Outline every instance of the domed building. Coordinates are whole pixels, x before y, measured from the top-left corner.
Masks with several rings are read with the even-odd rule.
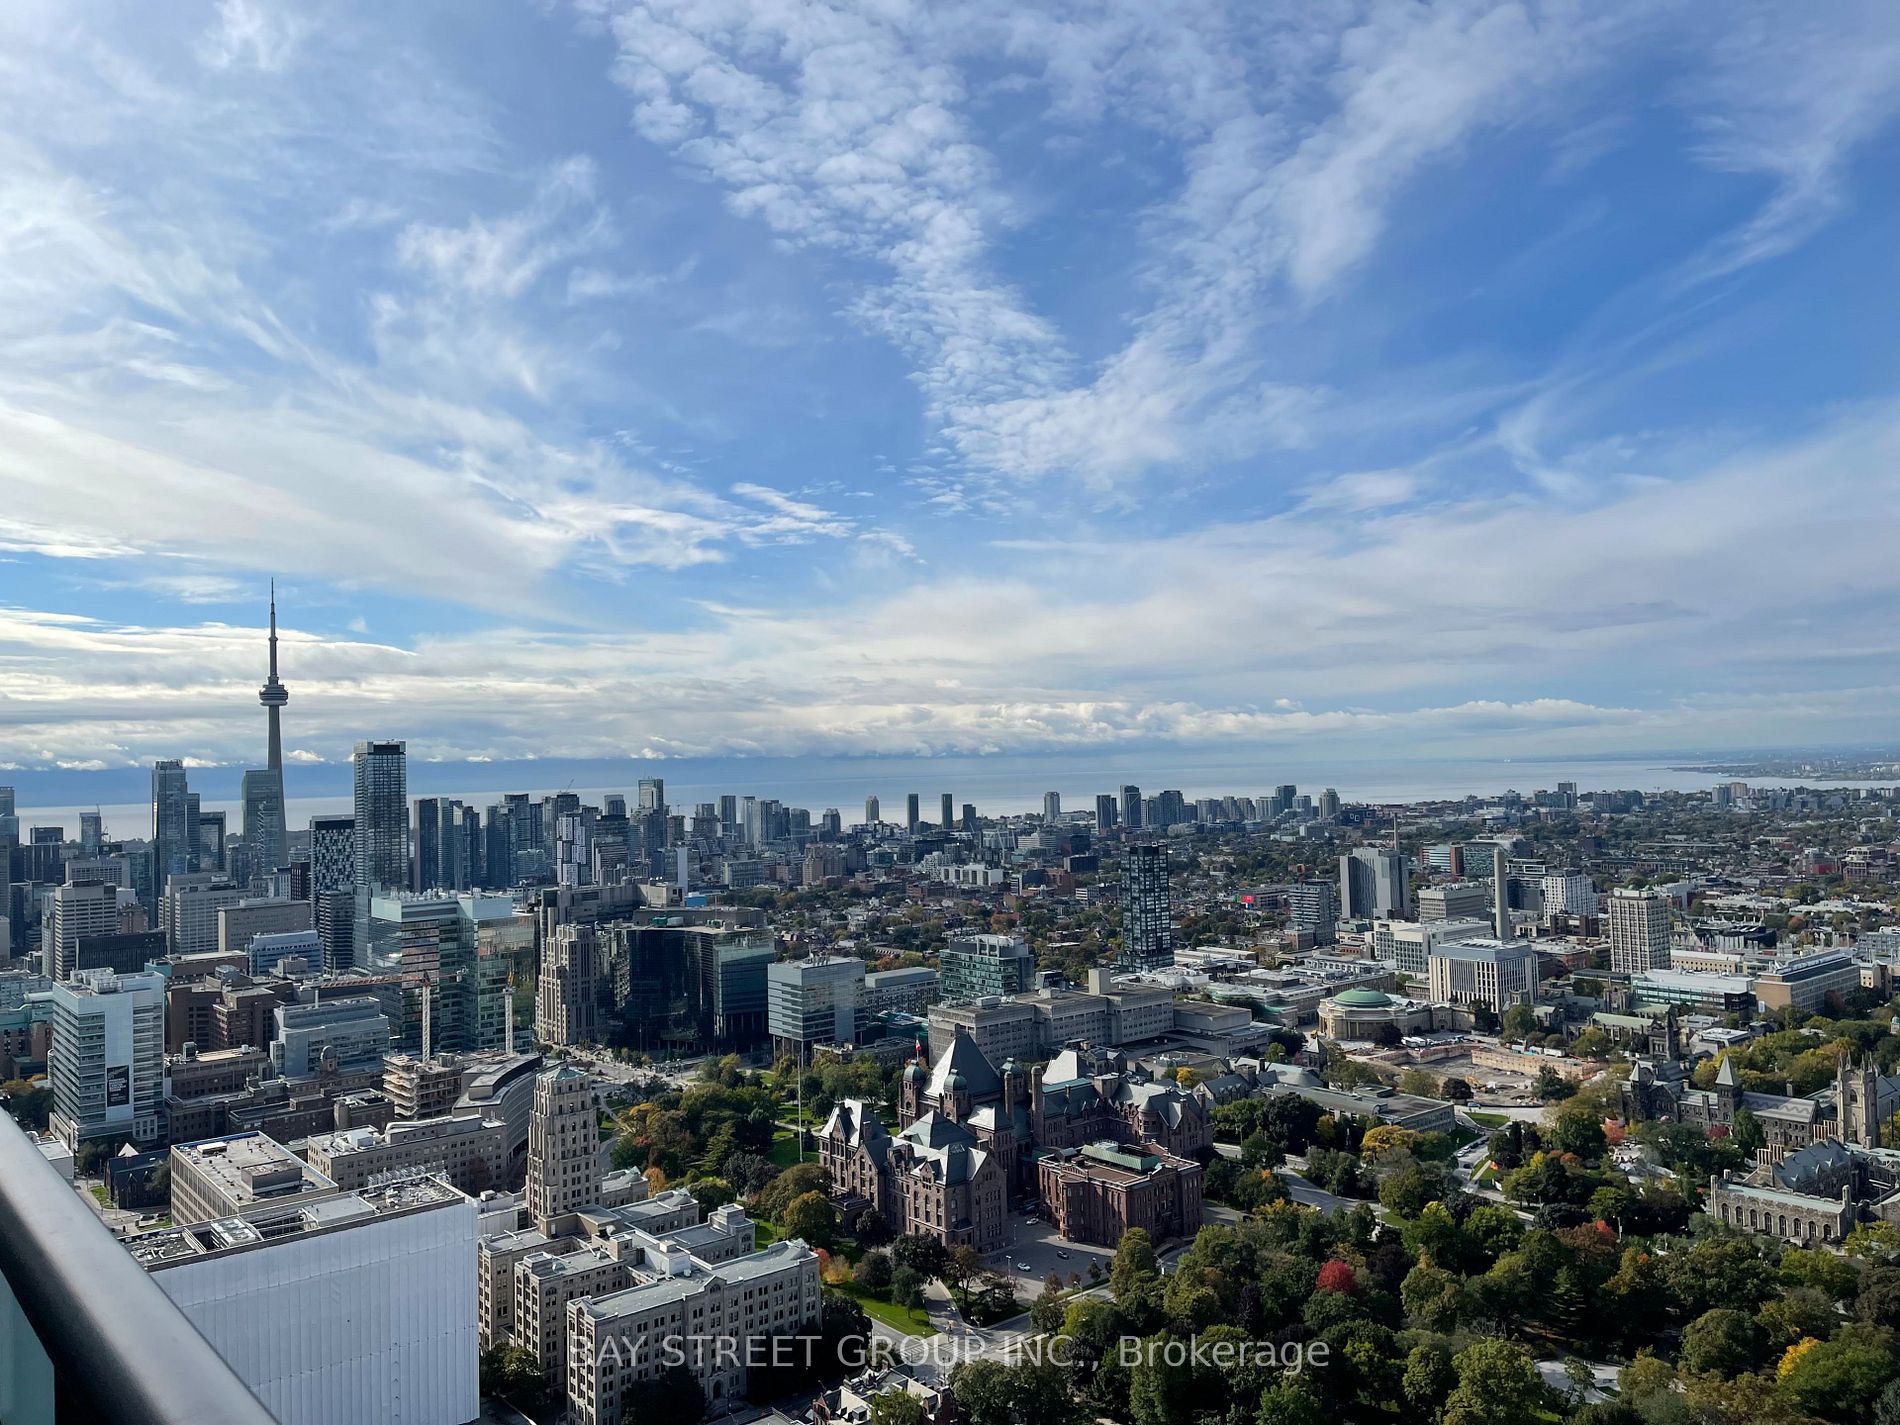
[[[1407,1001],[1375,989],[1357,987],[1345,990],[1319,1004],[1318,1012],[1322,1035],[1337,1041],[1377,1041],[1391,1038],[1393,1030],[1400,1037],[1433,1029],[1433,1011],[1429,1004]]]

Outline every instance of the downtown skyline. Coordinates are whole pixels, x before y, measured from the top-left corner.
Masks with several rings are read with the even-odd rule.
[[[1867,294],[1887,290],[1900,33],[1881,6],[1745,7],[1719,18],[1676,6],[1342,5],[1308,17],[1196,4],[1156,18],[1111,7],[972,7],[954,37],[924,8],[731,7],[711,0],[525,8],[467,34],[441,9],[289,16],[236,1],[160,12],[13,6],[0,21],[8,179],[0,406],[0,763],[10,772],[259,763],[255,684],[269,578],[281,579],[287,768],[338,766],[361,737],[403,737],[417,762],[792,757],[1188,757],[1278,764],[1879,742],[1895,695],[1884,627],[1900,598],[1884,520],[1900,476],[1895,327]]]

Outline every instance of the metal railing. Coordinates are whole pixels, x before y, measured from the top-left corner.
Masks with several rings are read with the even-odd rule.
[[[9,1116],[0,1111],[0,1361],[12,1362],[10,1399],[0,1404],[7,1425],[48,1425],[57,1422],[101,1422],[105,1425],[271,1425],[273,1417]]]

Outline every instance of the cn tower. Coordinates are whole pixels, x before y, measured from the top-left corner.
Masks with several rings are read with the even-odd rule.
[[[273,578],[271,584],[268,676],[259,693],[260,703],[266,708],[268,719],[268,745],[267,768],[278,780],[281,790],[282,778],[282,757],[280,711],[289,699],[288,691],[278,679],[278,641]]]
[[[266,769],[246,771],[242,780],[243,838],[250,852],[246,875],[253,881],[288,864],[286,814],[280,720],[280,711],[290,697],[278,677],[278,643],[273,579],[271,589],[268,676],[258,696],[268,715],[268,753]]]

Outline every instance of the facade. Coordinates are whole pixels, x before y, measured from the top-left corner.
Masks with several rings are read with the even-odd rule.
[[[1398,999],[1381,991],[1354,987],[1320,1002],[1318,1011],[1321,1034],[1333,1040],[1376,1042],[1431,1031],[1435,1024],[1431,1006]]]
[[[480,1416],[475,1279],[478,1208],[471,1198],[427,1178],[394,1182],[359,1193],[251,1208],[238,1217],[144,1234],[130,1243],[135,1258],[282,1425],[329,1425],[339,1421],[375,1421],[382,1425],[461,1425]]]
[[[1311,932],[1316,945],[1323,946],[1335,943],[1340,910],[1335,887],[1330,881],[1310,880],[1296,883],[1288,891],[1289,927],[1297,931]]]
[[[1842,998],[1861,987],[1861,970],[1851,955],[1844,952],[1828,952],[1802,956],[1778,962],[1763,970],[1754,980],[1754,991],[1762,1010],[1769,1013],[1791,1010],[1804,1013],[1815,1012],[1838,1006]]]
[[[897,1133],[888,1133],[869,1104],[851,1099],[837,1106],[819,1137],[820,1154],[835,1192],[845,1203],[870,1205],[899,1233],[915,1232],[987,1252],[1004,1244],[1007,1204],[1038,1192],[1037,1159],[1044,1152],[1071,1153],[1095,1143],[1137,1145],[1139,1152],[1187,1159],[1211,1143],[1211,1130],[1202,1101],[1170,1082],[1157,1082],[1135,1073],[1117,1053],[1070,1048],[1044,1065],[1026,1071],[1012,1058],[998,1071],[968,1035],[959,1033],[929,1071],[920,1061],[906,1068],[899,1087]]]
[[[1761,1164],[1741,1178],[1727,1170],[1710,1187],[1705,1210],[1726,1224],[1804,1246],[1836,1246],[1863,1221],[1900,1225],[1900,1153],[1849,1144],[1830,1138],[1794,1150],[1773,1164]]]
[[[1693,1126],[1709,1136],[1727,1135],[1744,1109],[1754,1119],[1766,1142],[1758,1157],[1771,1164],[1814,1143],[1833,1138],[1862,1148],[1881,1148],[1881,1127],[1900,1107],[1900,1076],[1882,1076],[1870,1061],[1852,1065],[1843,1058],[1832,1087],[1812,1095],[1796,1096],[1748,1091],[1742,1087],[1733,1059],[1724,1054],[1710,1089],[1693,1088],[1684,1064],[1667,1054],[1637,1062],[1622,1091],[1624,1115],[1632,1123],[1650,1120],[1674,1121]],[[1674,1009],[1655,1047],[1673,1050]]]
[[[225,908],[237,905],[244,896],[236,884],[214,871],[175,874],[167,882],[159,904],[159,927],[165,934],[170,954],[177,955],[208,953],[218,949],[219,912]]]
[[[598,1201],[601,1187],[600,1143],[595,1092],[591,1079],[578,1071],[563,1065],[538,1075],[530,1130],[526,1199],[527,1212],[534,1225],[550,1236],[557,1235],[564,1221],[579,1208]]]
[[[153,843],[153,909],[170,876],[186,874],[196,869],[198,860],[195,814],[191,805],[186,771],[181,761],[162,760],[155,763],[152,771]]]
[[[1122,944],[1117,963],[1133,969],[1163,968],[1173,963],[1174,937],[1167,847],[1158,843],[1137,841],[1124,849],[1122,860]]]
[[[1018,937],[996,934],[951,937],[940,956],[939,967],[941,1003],[948,1005],[965,1004],[985,997],[1015,994],[1030,988],[1035,976],[1035,960],[1025,941]]]
[[[339,1187],[318,1168],[305,1163],[286,1147],[260,1132],[243,1132],[173,1146],[169,1153],[171,1217],[180,1225],[228,1219],[260,1204],[319,1199],[336,1195]]]
[[[71,981],[54,984],[48,992],[51,1006],[51,1037],[48,1052],[48,1076],[54,1091],[51,1130],[75,1151],[83,1140],[122,1137],[142,1146],[161,1139],[164,1059],[164,978],[157,974],[118,975],[110,971],[81,971]]]
[[[1428,954],[1429,996],[1435,1001],[1468,1006],[1481,1006],[1498,1014],[1515,1004],[1535,1003],[1538,979],[1537,952],[1526,942],[1475,939],[1436,945]]]
[[[1559,872],[1546,872],[1542,879],[1544,912],[1547,919],[1559,915],[1582,917],[1596,915],[1599,910],[1599,898],[1591,878],[1581,871],[1563,871]]]
[[[353,886],[362,892],[406,887],[409,867],[406,779],[406,744],[400,741],[367,741],[356,744],[353,756],[354,799],[353,816]]]
[[[338,1133],[311,1135],[305,1154],[310,1167],[326,1176],[345,1192],[367,1187],[372,1179],[393,1172],[425,1172],[468,1194],[477,1195],[503,1182],[508,1159],[508,1131],[504,1122],[486,1117],[477,1109],[435,1118],[393,1121],[383,1128],[353,1128]]]
[[[779,1053],[804,1054],[812,1045],[850,1043],[856,1039],[856,1019],[865,994],[865,962],[852,957],[818,956],[804,960],[772,963],[767,969],[768,1025],[775,1047]]]
[[[1631,999],[1638,1005],[1676,1005],[1688,1011],[1720,1016],[1730,1014],[1752,1015],[1756,1002],[1753,985],[1747,976],[1698,972],[1671,968],[1640,971],[1630,978]]]
[[[1644,970],[1663,969],[1670,967],[1670,921],[1667,901],[1659,894],[1618,886],[1611,891],[1608,903],[1608,928],[1611,970],[1633,975]]]
[[[279,1004],[275,1009],[271,1052],[276,1071],[282,1077],[293,1079],[316,1075],[326,1064],[339,1072],[361,1071],[380,1075],[383,1059],[390,1045],[391,1025],[378,999],[368,996],[350,996],[307,1004]]]
[[[1374,918],[1408,920],[1411,916],[1411,899],[1408,862],[1402,853],[1388,848],[1360,846],[1340,856],[1339,912],[1346,919]]]
[[[1060,1235],[1066,1240],[1114,1248],[1131,1229],[1144,1229],[1155,1242],[1194,1236],[1202,1222],[1201,1164],[1164,1152],[1127,1148],[1112,1141],[1041,1153],[1036,1160],[1039,1195]]]
[[[1375,959],[1392,965],[1406,977],[1423,980],[1428,976],[1428,956],[1436,945],[1489,937],[1492,926],[1480,918],[1430,921],[1407,921],[1381,920],[1374,923],[1368,944]]]
[[[592,1043],[600,1038],[597,1011],[600,994],[600,971],[596,931],[593,925],[561,925],[544,941],[536,988],[536,1038],[542,1043],[559,1046]]]
[[[1492,895],[1489,883],[1482,881],[1466,881],[1420,889],[1418,896],[1418,916],[1421,922],[1480,919],[1489,924],[1491,920]]]
[[[43,943],[46,954],[44,970],[56,980],[64,981],[80,966],[79,953],[81,940],[115,935],[119,928],[118,887],[102,881],[86,880],[57,886],[49,898],[43,925]]]
[[[761,1354],[747,1343],[812,1331],[820,1310],[820,1282],[817,1257],[801,1240],[789,1239],[708,1269],[684,1264],[679,1273],[603,1296],[571,1302],[568,1307],[568,1408],[575,1425],[614,1425],[621,1420],[623,1392],[637,1381],[655,1379],[666,1368],[667,1357],[661,1346],[669,1337],[702,1342],[707,1349],[688,1351],[685,1363],[703,1387],[710,1410],[718,1411],[745,1394],[748,1360]]]
[[[306,931],[312,929],[311,906],[309,902],[270,897],[249,897],[218,907],[216,949],[225,954],[247,950],[254,936]]]

